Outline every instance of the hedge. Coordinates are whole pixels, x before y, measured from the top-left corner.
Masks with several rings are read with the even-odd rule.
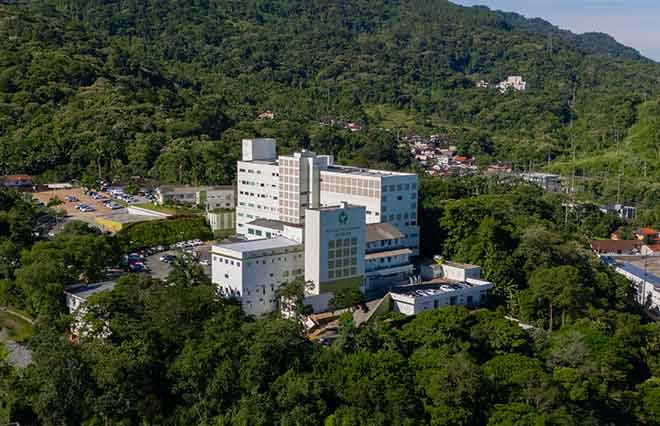
[[[163,244],[172,244],[181,241],[196,239],[204,240],[204,241],[213,239],[213,234],[210,228],[206,223],[205,218],[198,216],[178,216],[165,219],[138,223],[133,224],[121,230],[116,236],[120,241],[121,246],[128,250],[151,247]]]

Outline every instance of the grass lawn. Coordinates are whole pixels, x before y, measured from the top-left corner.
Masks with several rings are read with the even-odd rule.
[[[32,333],[32,325],[23,319],[13,315],[6,311],[0,310],[0,330],[4,330],[6,332],[6,336],[10,339],[20,343],[27,339]]]
[[[151,203],[143,203],[139,204],[135,204],[135,207],[143,208],[146,209],[162,213],[178,215],[200,214],[204,212],[203,211],[195,207],[164,206]]]

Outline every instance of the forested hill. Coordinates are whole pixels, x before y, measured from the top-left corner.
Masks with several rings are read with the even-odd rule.
[[[548,44],[557,39],[569,44],[574,48],[586,54],[604,55],[639,60],[645,59],[637,50],[619,43],[612,36],[602,33],[592,32],[580,34],[576,34],[566,30],[562,30],[548,22],[540,18],[528,19],[516,13],[497,12],[502,15],[507,23],[515,28],[526,29],[533,35],[545,35],[548,39]]]
[[[573,139],[580,159],[612,148],[636,122],[639,105],[656,99],[660,66],[602,35],[576,36],[540,21],[480,8],[464,8],[442,0],[361,0],[341,1],[265,0],[217,1],[135,0],[35,0],[26,4],[0,6],[0,173],[25,172],[51,178],[147,175],[167,182],[231,182],[240,138],[255,135],[279,137],[287,150],[303,144],[357,164],[404,167],[408,161],[396,148],[394,128],[449,133],[467,154],[536,166],[568,155]],[[522,75],[528,83],[528,92],[503,94],[474,87],[481,78],[495,83],[509,75]],[[318,125],[320,119],[328,116],[359,123],[366,129],[358,134]],[[648,157],[647,177],[658,172],[658,163]],[[257,114],[272,109],[276,119],[258,121]],[[577,174],[597,174],[604,170],[584,169]],[[619,169],[615,158],[605,169]]]

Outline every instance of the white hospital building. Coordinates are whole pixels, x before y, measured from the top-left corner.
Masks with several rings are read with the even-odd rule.
[[[419,255],[418,196],[418,179],[416,174],[375,170],[336,165],[332,157],[304,150],[287,156],[277,156],[275,139],[251,139],[243,141],[242,159],[238,162],[237,183],[236,232],[248,241],[216,245],[213,249],[213,282],[227,294],[240,299],[247,313],[259,315],[272,311],[275,307],[274,292],[279,286],[301,275],[314,285],[305,302],[315,311],[323,311],[335,290],[352,287],[364,290],[405,282],[413,270],[409,257]],[[262,259],[265,263],[246,264],[246,259]],[[284,254],[296,256],[283,261]]]

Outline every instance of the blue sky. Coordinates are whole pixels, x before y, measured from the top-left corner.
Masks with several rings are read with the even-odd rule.
[[[451,0],[456,3],[464,5],[484,5],[494,9],[516,12],[529,17],[540,17],[563,29],[568,29],[577,33],[594,31],[608,33],[614,37],[620,42],[636,49],[646,56],[660,62],[660,0]]]

